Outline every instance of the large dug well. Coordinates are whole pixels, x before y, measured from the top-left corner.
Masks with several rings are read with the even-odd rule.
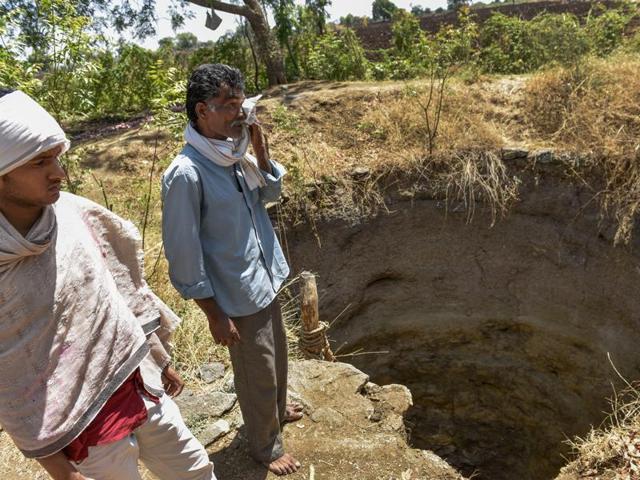
[[[325,320],[335,319],[329,334],[338,355],[366,373],[378,384],[399,383],[410,387],[415,403],[408,416],[412,446],[435,451],[467,476],[476,471],[482,479],[540,480],[556,477],[569,449],[564,440],[587,432],[605,419],[613,384],[620,383],[607,354],[623,376],[636,380],[640,375],[637,346],[640,339],[638,289],[640,270],[636,241],[624,247],[613,247],[613,225],[603,219],[592,189],[570,174],[574,160],[546,157],[544,164],[532,158],[508,161],[509,174],[520,178],[519,197],[506,217],[491,227],[491,216],[482,205],[477,205],[472,222],[464,203],[448,203],[425,194],[406,195],[396,186],[385,190],[387,211],[363,221],[327,220],[317,223],[314,231],[302,226],[286,233],[294,267],[317,271],[321,308]]]

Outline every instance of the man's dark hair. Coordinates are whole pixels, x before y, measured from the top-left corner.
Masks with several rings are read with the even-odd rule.
[[[221,88],[226,85],[233,90],[244,90],[244,80],[240,71],[236,68],[223,64],[203,64],[196,68],[193,72],[188,82],[187,88],[186,109],[188,117],[194,124],[197,120],[196,107],[197,103],[206,101],[208,99],[219,96]]]
[[[7,88],[3,87],[0,87],[0,98],[4,97],[5,96],[15,91],[12,89]]]

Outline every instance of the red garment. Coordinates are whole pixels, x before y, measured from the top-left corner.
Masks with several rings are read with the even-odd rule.
[[[118,441],[126,437],[147,420],[147,410],[141,395],[143,394],[156,403],[160,400],[145,390],[140,371],[138,368],[112,395],[95,418],[80,435],[63,450],[69,460],[79,463],[88,457],[88,447],[102,445]]]

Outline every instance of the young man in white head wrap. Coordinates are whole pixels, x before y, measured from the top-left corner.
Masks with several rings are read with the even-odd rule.
[[[218,343],[229,347],[237,396],[244,420],[252,456],[275,474],[283,475],[295,472],[301,464],[284,451],[281,435],[281,424],[302,418],[302,406],[287,403],[287,345],[277,293],[290,271],[264,205],[279,199],[284,167],[270,159],[265,137],[255,117],[253,102],[245,101],[243,77],[237,69],[222,64],[207,64],[196,68],[188,82],[186,107],[189,120],[185,133],[186,146],[168,168],[163,176],[163,236],[171,281],[184,298],[194,299],[206,315],[213,338]],[[256,157],[246,152],[250,142]]]
[[[213,467],[203,447],[187,429],[174,402],[165,394],[178,395],[183,383],[170,365],[166,342],[179,320],[151,291],[143,279],[139,236],[133,225],[94,203],[60,191],[64,173],[57,159],[69,148],[69,142],[57,122],[27,94],[0,89],[0,423],[26,457],[37,459],[55,480],[141,480],[137,465],[139,458],[160,480],[214,480]]]

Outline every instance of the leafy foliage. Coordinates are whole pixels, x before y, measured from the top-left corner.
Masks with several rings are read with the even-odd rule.
[[[589,16],[586,27],[586,32],[592,44],[594,53],[599,56],[607,55],[614,51],[622,42],[625,29],[633,17],[635,12],[631,9],[617,9],[604,11],[601,15],[593,16]]]
[[[336,80],[341,81],[362,79],[367,76],[368,63],[358,39],[353,31],[349,29],[338,31],[332,31],[312,42],[307,42],[302,48],[304,55],[301,66],[306,78]]]
[[[374,21],[378,21],[391,20],[394,14],[398,8],[391,0],[374,0],[372,4],[372,17]]]
[[[469,5],[469,0],[447,0],[447,9],[450,10],[457,10],[463,7],[465,7]]]
[[[274,12],[276,38],[286,53],[285,67],[288,79],[315,79],[319,80],[398,79],[445,77],[464,71],[475,75],[479,72],[506,74],[528,73],[551,64],[577,66],[586,55],[606,56],[619,50],[640,53],[640,35],[624,38],[625,29],[639,8],[629,3],[612,10],[594,10],[583,24],[575,16],[544,14],[529,21],[496,13],[481,25],[476,23],[469,7],[459,8],[457,24],[444,26],[435,34],[429,34],[421,28],[417,14],[426,10],[414,6],[413,13],[397,8],[390,0],[377,0],[373,5],[376,19],[390,18],[394,45],[373,61],[368,60],[357,36],[348,26],[366,24],[366,19],[345,16],[340,25],[326,23],[327,0],[306,1],[303,6],[293,0],[265,0],[264,4]],[[157,50],[151,51],[127,42],[111,43],[97,33],[96,20],[89,16],[98,5],[95,1],[85,4],[77,0],[41,0],[38,4],[37,40],[24,23],[34,12],[25,0],[10,0],[18,9],[0,15],[0,86],[19,88],[35,96],[60,119],[129,115],[147,111],[160,112],[183,102],[184,83],[189,73],[199,64],[217,62],[232,64],[245,73],[248,92],[259,91],[268,85],[266,70],[256,54],[256,40],[244,22],[215,42],[200,43],[192,33],[182,33],[173,38],[162,39]]]
[[[528,23],[517,17],[511,17],[496,13],[485,22],[480,33],[480,62],[485,71],[497,73],[522,73],[530,71],[537,67],[538,48]]]

